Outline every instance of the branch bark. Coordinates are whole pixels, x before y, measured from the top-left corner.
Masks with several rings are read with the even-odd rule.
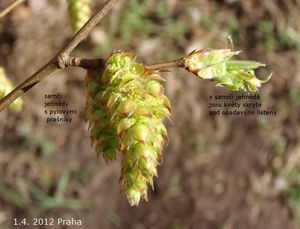
[[[120,1],[121,0],[108,0],[102,7],[99,11],[97,11],[81,29],[75,34],[71,40],[66,46],[61,49],[57,56],[62,55],[69,55],[78,44],[87,37],[87,36],[92,30],[102,19],[113,7],[116,3]]]
[[[105,60],[101,58],[97,59],[90,59],[75,57],[63,55],[64,56],[58,56],[56,63],[57,68],[63,69],[67,67],[80,67],[85,69],[100,68],[104,68],[105,64]],[[184,58],[178,58],[180,59],[173,60],[166,62],[151,64],[144,66],[149,70],[160,70],[172,67],[181,67],[181,68],[185,67],[184,64]]]
[[[8,14],[15,8],[22,3],[26,1],[24,0],[16,0],[9,5],[3,10],[0,13],[0,20],[6,16]]]
[[[69,55],[80,42],[85,39],[95,26],[96,24],[100,22],[103,17],[108,13],[119,0],[108,0],[101,8],[101,9],[94,14],[89,20],[73,37],[58,53],[58,54],[31,76],[23,82],[18,86],[11,92],[0,101],[0,111],[1,111],[26,92],[56,70],[60,68],[57,65],[59,57]]]
[[[80,67],[85,69],[98,68],[103,68],[105,64],[105,60],[100,58],[101,59],[90,59],[82,58],[67,56],[63,55],[58,57],[57,60],[56,64],[58,68],[63,69],[70,66],[76,67]]]
[[[184,58],[180,58],[178,59],[166,62],[161,63],[157,63],[148,65],[146,65],[146,68],[149,70],[155,70],[164,69],[172,67],[178,67],[182,68],[185,67],[184,64]]]

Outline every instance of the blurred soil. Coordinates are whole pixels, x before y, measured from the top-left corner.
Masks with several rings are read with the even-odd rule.
[[[208,115],[209,95],[229,93],[226,89],[217,87],[211,82],[201,80],[179,69],[163,74],[167,80],[166,93],[172,102],[172,124],[166,120],[170,140],[164,151],[164,162],[159,169],[159,176],[155,180],[155,191],[149,190],[149,202],[143,202],[137,207],[130,207],[124,194],[120,193],[119,177],[120,169],[120,158],[107,166],[102,158],[97,159],[91,145],[84,117],[85,96],[84,79],[85,73],[82,69],[72,68],[54,73],[23,96],[25,105],[21,114],[14,114],[9,111],[1,112],[0,117],[0,228],[12,228],[12,219],[27,217],[81,219],[85,228],[180,229],[254,228],[259,229],[288,229],[299,228],[297,215],[292,211],[289,198],[281,192],[277,174],[271,165],[280,151],[279,164],[283,164],[293,155],[299,155],[300,121],[300,64],[299,60],[300,42],[300,2],[296,0],[213,0],[200,0],[182,1],[178,0],[150,1],[127,0],[123,2],[97,26],[88,39],[76,49],[74,55],[86,57],[107,57],[112,50],[127,49],[137,53],[140,61],[151,63],[179,57],[193,50],[207,47],[224,48],[228,34],[232,35],[237,50],[242,50],[242,58],[254,59],[268,64],[267,70],[259,72],[263,76],[272,71],[273,75],[271,81],[263,86],[261,92],[263,108],[277,110],[277,116],[231,117],[220,116],[212,117]],[[0,65],[5,67],[10,79],[17,84],[25,79],[53,56],[72,35],[65,1],[53,0],[31,0],[20,6],[0,23]],[[44,107],[44,95],[57,92],[63,93],[66,101],[78,112],[71,124],[49,124],[45,122]],[[97,9],[103,1],[93,0],[93,10]],[[0,0],[0,9],[4,8],[11,0]]]

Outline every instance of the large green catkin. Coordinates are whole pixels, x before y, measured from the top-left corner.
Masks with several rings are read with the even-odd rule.
[[[97,154],[102,154],[106,161],[115,159],[116,151],[120,151],[123,155],[120,181],[122,186],[122,190],[126,193],[128,200],[131,205],[138,205],[141,198],[147,199],[147,187],[149,183],[153,188],[153,176],[157,175],[157,166],[161,160],[163,144],[167,141],[167,131],[163,123],[163,118],[170,115],[170,103],[168,99],[164,94],[164,87],[159,83],[160,76],[158,71],[150,71],[146,69],[144,65],[134,62],[134,56],[132,53],[120,51],[111,55],[106,62],[106,66],[103,72],[88,72],[87,83],[88,92],[87,101],[87,118],[90,123],[90,133],[92,141],[96,146],[96,150]]]
[[[0,99],[7,95],[8,94],[13,90],[13,85],[12,83],[8,78],[6,74],[4,69],[0,66]],[[19,97],[12,103],[9,106],[10,109],[15,112],[20,112],[22,108],[23,104],[23,100]]]
[[[68,5],[68,9],[71,20],[72,26],[75,32],[76,31],[77,32],[89,19],[91,15],[90,4],[90,0],[67,0]]]

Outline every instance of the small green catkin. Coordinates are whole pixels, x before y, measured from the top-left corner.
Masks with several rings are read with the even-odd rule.
[[[90,4],[90,0],[67,0],[68,5],[68,9],[71,20],[72,26],[75,32],[76,31],[77,32],[89,19],[91,15]]]
[[[8,94],[13,90],[13,85],[11,81],[10,81],[6,75],[5,71],[1,66],[0,69],[0,99],[2,98]],[[23,102],[22,98],[18,97],[20,98],[16,99],[13,103],[12,102],[9,106],[10,109],[15,112],[20,112],[22,108],[23,104]]]
[[[170,117],[170,113],[171,109],[169,100],[164,94],[164,88],[159,80],[161,79],[159,71],[147,70],[144,65],[134,61],[135,55],[128,52],[120,51],[109,56],[104,71],[88,71],[86,85],[88,93],[87,100],[86,117],[90,124],[90,133],[92,144],[95,144],[95,148],[98,155],[101,153],[106,161],[115,160],[117,150],[123,155],[120,180],[122,187],[122,191],[126,193],[128,200],[131,205],[138,205],[141,198],[147,199],[147,188],[148,184],[153,187],[153,176],[157,176],[157,165],[161,162],[163,145],[167,140],[167,131],[163,123],[164,117]]]

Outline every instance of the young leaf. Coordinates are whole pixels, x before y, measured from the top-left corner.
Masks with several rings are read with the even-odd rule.
[[[253,61],[246,60],[248,61],[242,60],[228,60],[226,63],[227,69],[230,70],[235,70],[246,69],[244,70],[251,69],[255,69],[259,67],[264,67],[265,65],[265,64],[259,62]]]

